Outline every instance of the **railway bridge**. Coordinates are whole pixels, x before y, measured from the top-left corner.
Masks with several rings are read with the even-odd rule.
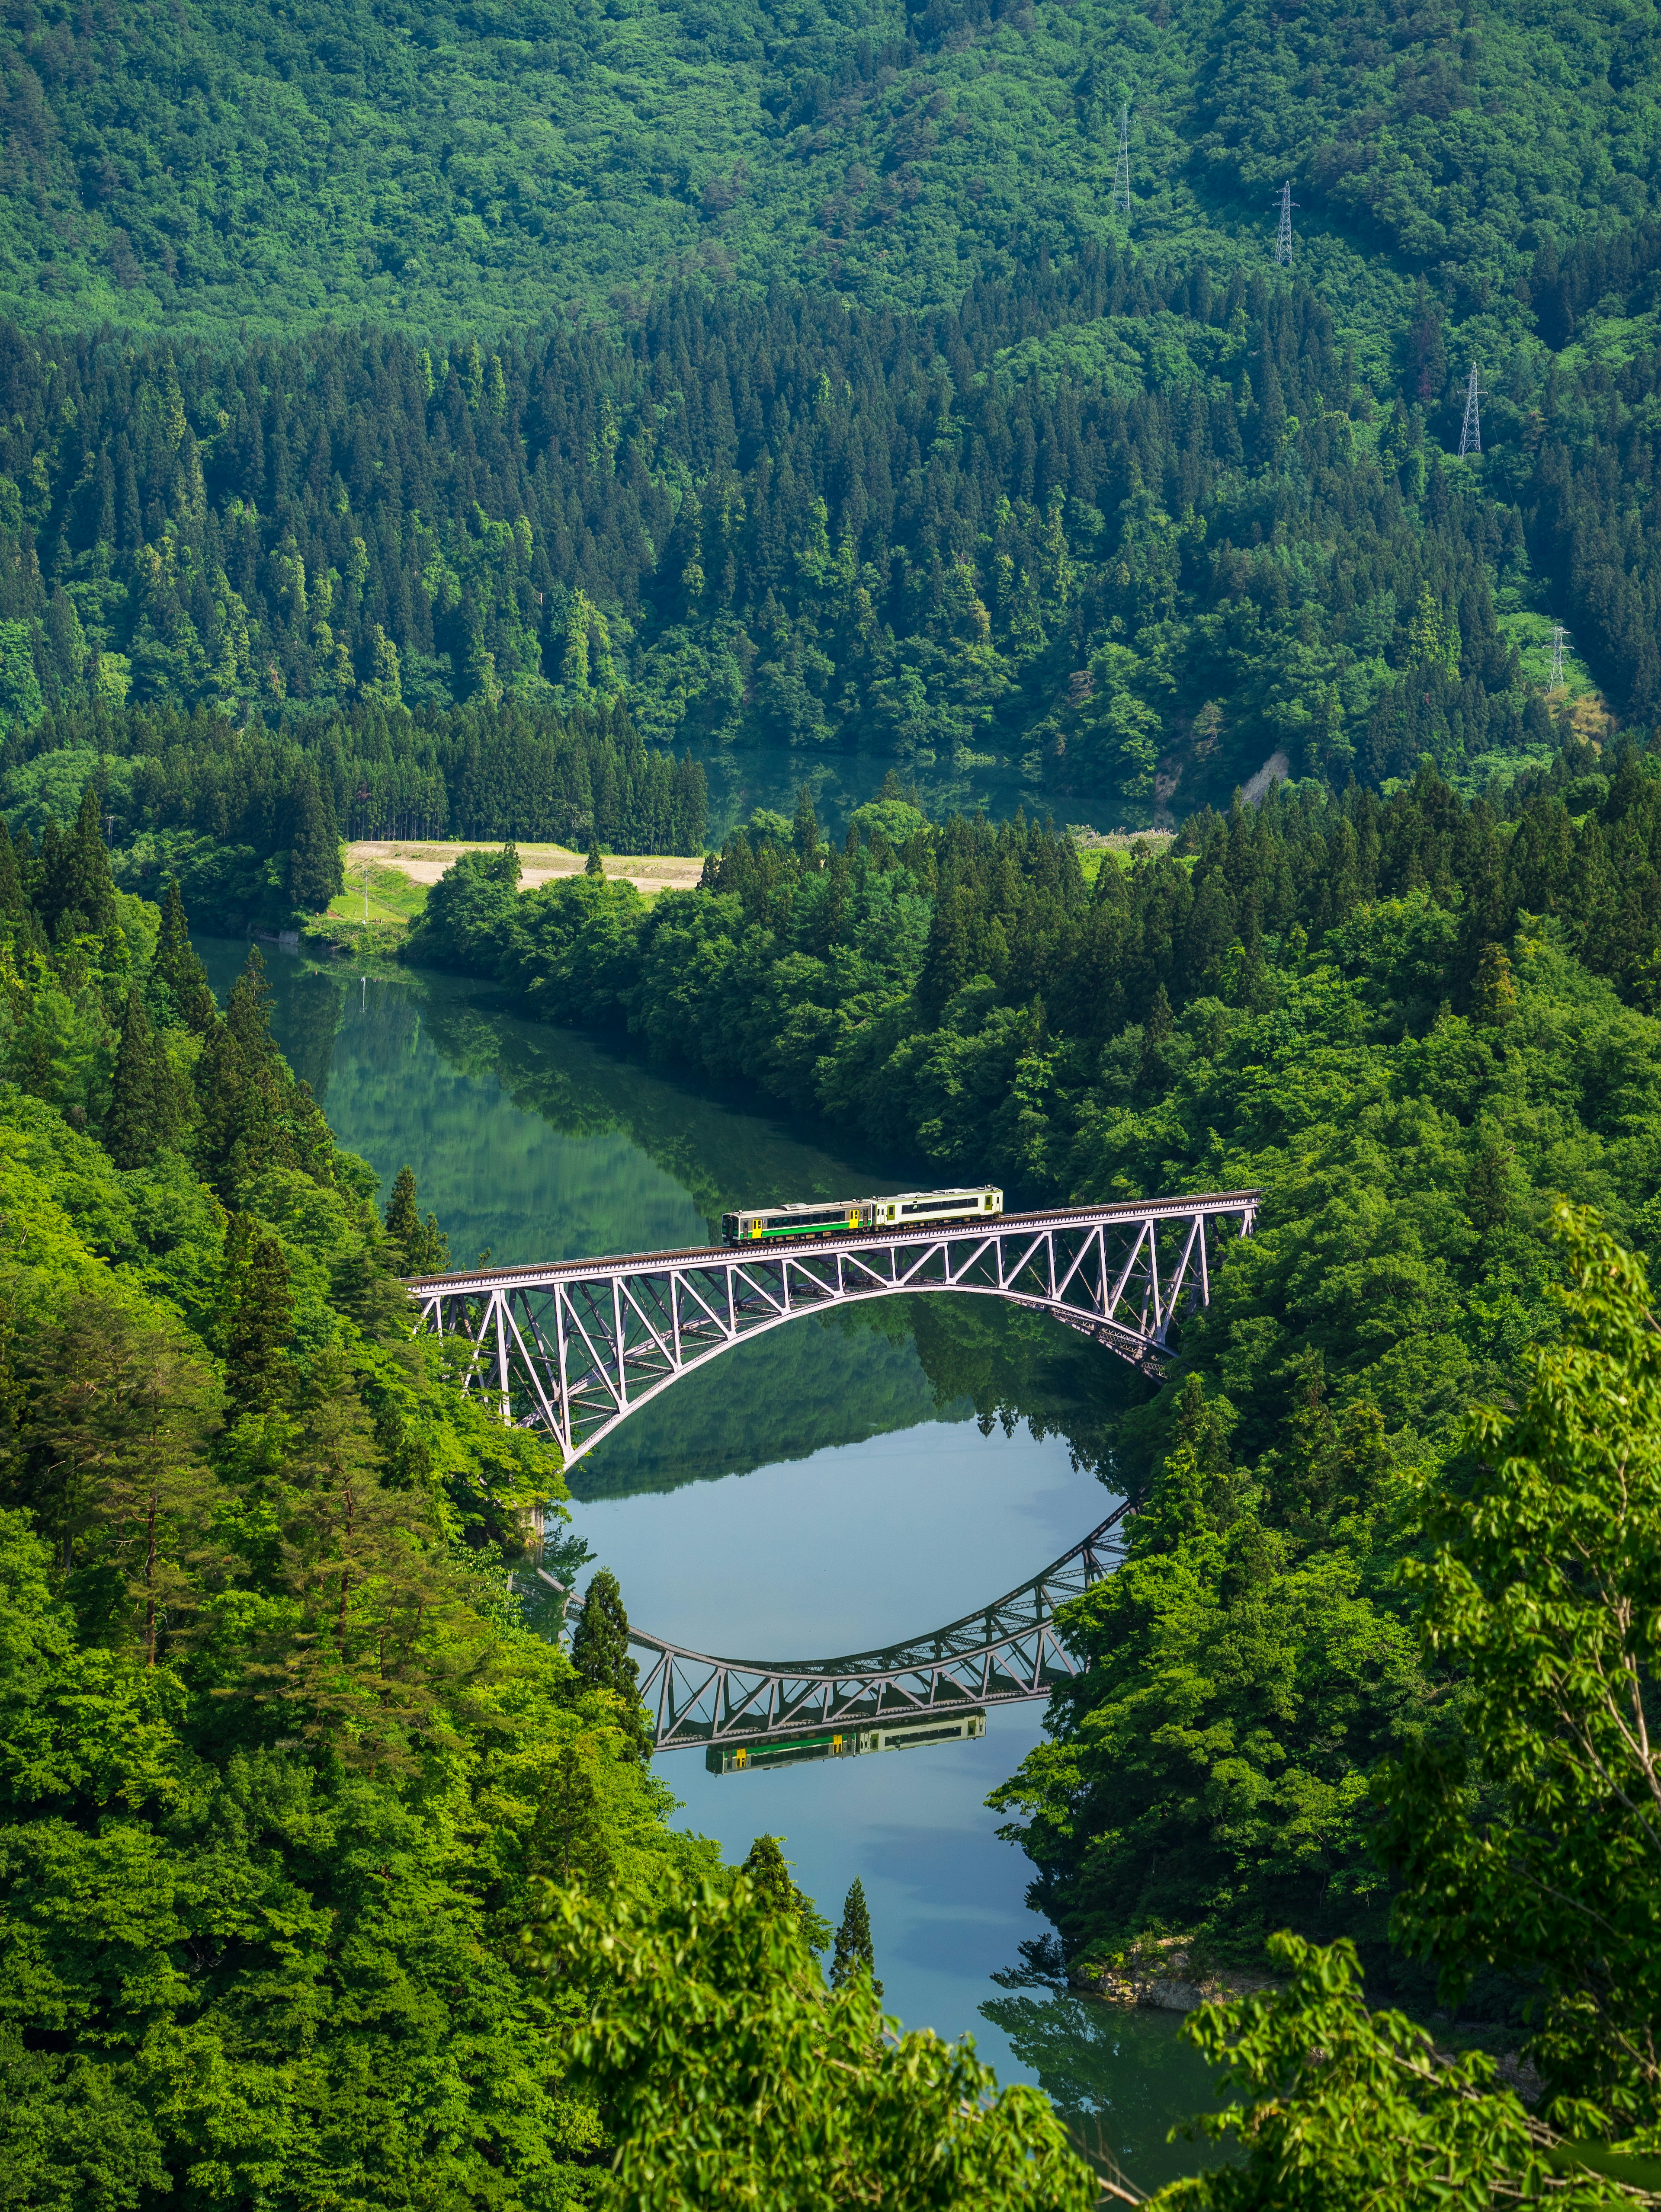
[[[963,1222],[839,1233],[792,1246],[751,1244],[460,1272],[411,1281],[426,1328],[468,1349],[465,1384],[495,1396],[502,1419],[543,1431],[557,1441],[568,1468],[677,1380],[743,1342],[799,1317],[875,1297],[934,1291],[990,1296],[1050,1316],[1153,1375],[1183,1313],[1208,1303],[1217,1240],[1252,1232],[1259,1193],[1249,1190],[1113,1206],[1086,1206]],[[1053,1620],[1057,1607],[1112,1570],[1121,1559],[1123,1504],[1060,1559],[989,1607],[903,1644],[824,1660],[746,1661],[701,1653],[630,1627],[658,1749],[756,1746],[812,1730],[889,1729],[1045,1695],[1080,1671]]]
[[[542,1430],[557,1442],[568,1469],[673,1382],[743,1342],[801,1316],[886,1296],[940,1291],[995,1297],[1053,1317],[1153,1374],[1182,1312],[1208,1302],[1214,1246],[1220,1236],[1251,1233],[1259,1193],[1235,1192],[837,1234],[788,1246],[764,1243],[453,1273],[410,1281],[426,1329],[468,1346],[472,1358],[465,1385],[494,1394],[505,1419]]]

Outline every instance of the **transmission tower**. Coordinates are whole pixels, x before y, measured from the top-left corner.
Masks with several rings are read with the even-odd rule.
[[[1548,689],[1554,690],[1562,688],[1565,683],[1563,659],[1566,635],[1564,626],[1556,623],[1554,627],[1551,653],[1551,659]]]
[[[1291,266],[1293,257],[1292,210],[1299,204],[1292,200],[1289,179],[1284,184],[1281,193],[1279,222],[1275,247],[1275,259],[1278,265]]]
[[[1129,148],[1129,104],[1122,106],[1112,204],[1115,210],[1129,222],[1131,210]]]
[[[1463,460],[1468,454],[1480,456],[1482,452],[1479,398],[1479,383],[1477,365],[1473,362],[1470,368],[1458,455]]]

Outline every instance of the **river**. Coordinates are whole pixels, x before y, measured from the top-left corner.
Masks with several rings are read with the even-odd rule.
[[[1120,1422],[1147,1389],[1131,1370],[1045,1321],[984,1300],[934,1297],[891,1302],[774,1331],[666,1391],[571,1471],[573,1527],[618,1577],[633,1620],[692,1647],[752,1659],[869,1648],[940,1626],[1019,1583],[1072,1546],[1122,1494]],[[339,1140],[390,1181],[407,1162],[461,1266],[484,1253],[512,1263],[705,1243],[723,1208],[748,1199],[899,1189],[927,1179],[912,1163],[879,1158],[588,1038],[514,1019],[474,986],[441,977],[362,981],[271,953],[277,1040],[323,1103]],[[1023,1899],[1031,1867],[983,1801],[1043,1737],[1041,1705],[994,1708],[983,1739],[763,1773],[709,1775],[698,1752],[668,1753],[661,1765],[691,1826],[740,1859],[758,1832],[781,1835],[796,1880],[834,1925],[855,1874],[866,1887],[886,2006],[909,2027],[972,2034],[1001,2080],[1039,2081],[1062,2112],[1149,2189],[1216,2154],[1165,2134],[1208,2100],[1207,2073],[1168,2014],[1114,2009],[1031,1978],[1020,1947],[1050,1932]],[[243,944],[204,939],[198,945],[222,1000],[246,954]]]

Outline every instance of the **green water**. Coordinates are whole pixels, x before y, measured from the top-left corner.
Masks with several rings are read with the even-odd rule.
[[[934,1297],[885,1302],[771,1332],[664,1393],[571,1472],[574,1524],[619,1577],[634,1620],[692,1647],[740,1657],[796,1657],[880,1644],[952,1620],[1027,1579],[1104,1516],[1136,1462],[1123,1423],[1147,1388],[1129,1368],[1052,1324],[988,1300]],[[406,1162],[450,1238],[454,1263],[520,1262],[679,1246],[717,1234],[720,1213],[740,1204],[892,1190],[930,1179],[916,1162],[859,1154],[840,1135],[801,1126],[583,1037],[518,1021],[450,978],[360,981],[271,953],[277,1039],[324,1103],[339,1139],[389,1182]],[[664,1760],[687,1822],[741,1857],[757,1832],[782,1833],[799,1881],[834,1919],[852,1876],[865,1881],[887,2003],[908,2025],[974,2036],[1001,2078],[1037,2080],[1090,2142],[1104,2142],[1144,2188],[1193,2168],[1204,2153],[1164,2140],[1169,2128],[1208,2101],[1207,2075],[1165,2014],[1120,2012],[1041,1986],[1001,1986],[1045,1925],[1024,1904],[1028,1863],[998,1837],[984,1796],[1042,1738],[1040,1706],[995,1709],[983,1740],[762,1774],[710,1777],[696,1753]],[[206,940],[199,947],[222,996],[246,952],[242,945]]]

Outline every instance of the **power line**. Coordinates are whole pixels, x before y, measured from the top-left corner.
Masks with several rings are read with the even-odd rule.
[[[1112,203],[1115,210],[1129,222],[1131,210],[1129,147],[1129,104],[1122,106]]]
[[[1479,398],[1479,380],[1477,366],[1474,361],[1470,368],[1458,456],[1462,460],[1469,455],[1480,456],[1482,452]]]
[[[1289,179],[1283,185],[1281,196],[1279,223],[1275,247],[1275,259],[1278,265],[1291,266],[1293,257],[1292,210],[1298,204],[1292,201]]]
[[[1555,624],[1551,652],[1551,659],[1548,690],[1561,689],[1565,684],[1564,665],[1564,654],[1566,631],[1562,624]]]

